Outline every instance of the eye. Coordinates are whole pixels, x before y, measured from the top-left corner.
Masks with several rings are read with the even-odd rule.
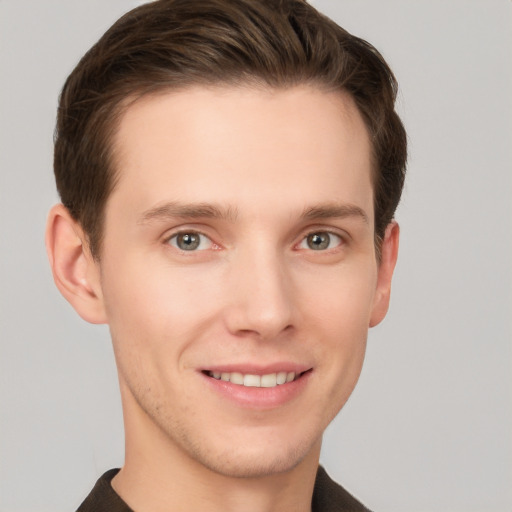
[[[304,249],[308,249],[316,251],[323,251],[328,249],[332,249],[339,246],[343,243],[343,239],[339,236],[331,232],[314,232],[307,235],[300,243],[299,248]]]
[[[168,243],[172,246],[180,250],[185,251],[198,251],[209,249],[213,247],[213,242],[206,236],[200,233],[194,232],[180,232],[169,238]]]

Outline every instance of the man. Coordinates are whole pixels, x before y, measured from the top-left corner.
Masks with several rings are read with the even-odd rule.
[[[367,43],[347,33],[302,0],[159,0],[134,9],[119,20],[83,58],[66,82],[60,100],[55,147],[55,175],[62,202],[50,211],[46,241],[55,282],[64,296],[87,322],[109,324],[117,363],[125,421],[126,455],[122,469],[106,472],[78,510],[154,512],[200,510],[293,511],[368,510],[318,468],[322,433],[345,403],[356,384],[363,362],[368,328],[379,323],[387,313],[392,275],[397,256],[399,231],[393,216],[403,187],[406,153],[405,131],[394,109],[396,81],[380,54]]]

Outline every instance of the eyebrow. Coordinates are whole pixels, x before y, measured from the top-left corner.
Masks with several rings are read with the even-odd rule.
[[[359,218],[367,224],[369,224],[369,218],[366,212],[358,206],[350,204],[333,204],[329,203],[329,204],[313,206],[305,209],[302,214],[302,218],[309,220],[332,219],[337,218],[341,219],[351,217]]]
[[[237,212],[236,208],[230,207],[221,207],[214,204],[206,203],[184,203],[173,201],[155,207],[145,211],[141,216],[138,222],[140,224],[145,224],[154,221],[163,221],[169,219],[179,218],[194,219],[202,219],[207,218],[234,221],[237,216]]]
[[[236,220],[238,213],[237,209],[231,206],[223,207],[209,203],[183,203],[175,201],[171,201],[147,210],[140,217],[138,224],[145,224],[155,221],[164,221],[170,219],[180,218],[187,219],[206,219],[204,218],[232,221]],[[305,208],[300,217],[305,220],[314,220],[355,217],[359,218],[367,224],[369,224],[369,220],[368,216],[364,210],[356,205],[348,204],[344,204],[328,203]]]

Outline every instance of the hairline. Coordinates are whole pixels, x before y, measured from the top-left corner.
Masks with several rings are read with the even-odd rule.
[[[265,91],[284,91],[297,87],[308,87],[327,94],[331,93],[348,97],[361,117],[367,134],[370,147],[370,182],[372,190],[372,197],[374,220],[376,213],[375,203],[376,195],[376,182],[379,172],[374,139],[364,115],[357,103],[355,96],[346,87],[329,84],[321,77],[310,77],[302,79],[292,79],[284,80],[280,83],[270,83],[263,78],[256,75],[244,74],[243,77],[228,77],[224,79],[192,78],[179,84],[173,83],[157,83],[139,87],[130,93],[124,94],[119,94],[119,98],[111,103],[109,111],[103,126],[106,136],[103,142],[103,146],[106,152],[106,157],[109,180],[109,186],[102,210],[98,216],[99,227],[93,248],[87,235],[90,251],[95,260],[100,261],[105,232],[104,227],[107,204],[120,179],[121,170],[118,135],[124,117],[130,108],[139,102],[147,100],[168,94],[178,94],[195,88],[202,89],[217,90],[221,89]],[[380,252],[382,240],[378,233],[374,221],[374,244],[377,258],[380,262]]]

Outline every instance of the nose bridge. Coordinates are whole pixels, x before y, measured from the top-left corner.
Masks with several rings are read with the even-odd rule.
[[[228,327],[232,333],[245,333],[252,332],[263,338],[270,338],[275,337],[292,325],[293,301],[290,278],[284,255],[278,249],[274,244],[262,241],[239,250],[232,261],[231,290],[230,306],[227,312]]]

